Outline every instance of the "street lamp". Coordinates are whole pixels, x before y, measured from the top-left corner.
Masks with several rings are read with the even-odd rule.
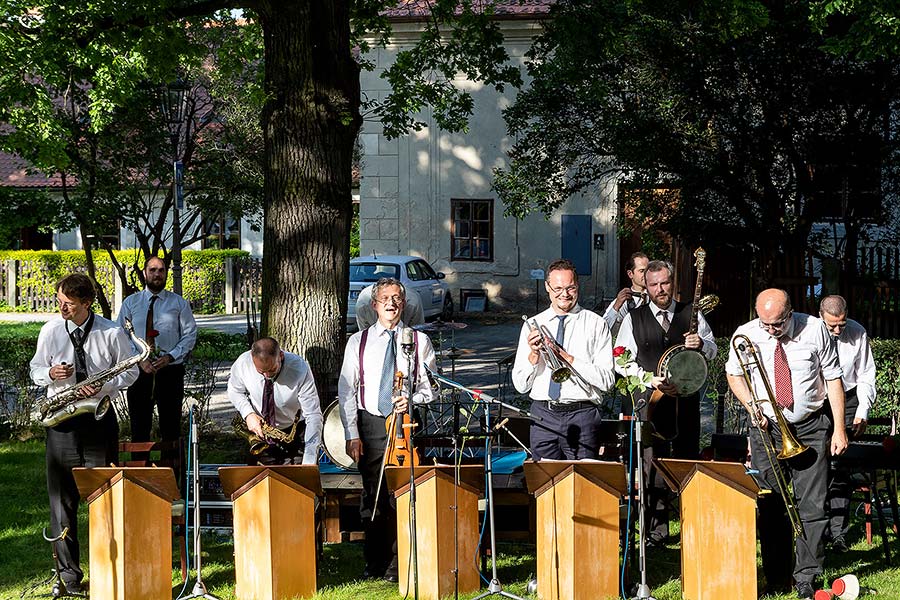
[[[188,84],[178,77],[175,81],[168,84],[162,94],[161,108],[169,126],[173,153],[173,212],[172,235],[172,281],[174,293],[181,295],[182,291],[181,242],[181,235],[180,212],[183,208],[183,166],[179,158],[179,152],[180,130],[185,118],[186,94],[189,88]]]

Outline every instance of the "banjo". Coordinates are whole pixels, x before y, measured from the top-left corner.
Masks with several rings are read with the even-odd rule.
[[[704,355],[701,351],[688,349],[684,344],[679,344],[668,349],[661,357],[658,366],[657,373],[665,376],[669,383],[675,387],[677,396],[685,396],[693,394],[700,390],[706,381],[708,373],[708,365]],[[705,265],[706,252],[702,247],[698,247],[694,254],[697,271],[697,279],[692,307],[689,334],[696,334],[698,329],[698,313],[703,303],[700,296]]]

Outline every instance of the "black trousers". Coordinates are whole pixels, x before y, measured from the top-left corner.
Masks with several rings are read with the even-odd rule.
[[[750,433],[751,459],[753,467],[758,470],[757,481],[761,486],[773,491],[758,501],[759,531],[763,569],[769,588],[783,588],[789,586],[791,574],[796,582],[814,582],[822,573],[824,558],[824,533],[828,523],[825,511],[831,426],[825,411],[821,411],[790,427],[797,440],[808,447],[807,451],[790,459],[778,461],[787,481],[793,483],[793,497],[805,534],[792,544],[792,527],[776,482],[773,469],[768,459],[758,429],[752,428]],[[774,441],[774,447],[779,450],[782,446],[781,432],[770,420],[768,429]],[[793,562],[791,555],[792,545],[794,550]]]
[[[157,407],[159,419],[160,438],[165,441],[175,441],[181,436],[181,421],[184,392],[184,381],[185,369],[183,364],[168,365],[154,374],[149,374],[141,370],[138,379],[128,388],[127,397],[132,432],[131,439],[135,442],[151,441],[151,434],[153,407]]]
[[[587,458],[595,459],[599,458],[600,439],[600,431],[602,420],[599,407],[593,404],[575,407],[571,410],[567,407],[551,408],[547,401],[532,401],[531,413],[538,418],[530,424],[530,443],[533,460],[537,461],[543,458],[555,460],[575,460]]]
[[[384,417],[373,415],[360,409],[357,422],[363,447],[363,455],[358,465],[363,487],[360,506],[360,514],[365,534],[364,554],[367,570],[374,575],[379,575],[391,569],[397,569],[396,514],[396,505],[387,488],[386,482],[382,481],[377,507],[375,500],[387,436]],[[372,517],[373,511],[375,515],[374,521]]]
[[[846,537],[849,530],[850,516],[850,501],[854,487],[866,481],[866,475],[853,472],[847,469],[831,467],[829,471],[828,498],[828,511],[829,525],[828,532],[832,540],[841,537]],[[844,418],[849,438],[853,438],[850,432],[859,402],[855,388],[845,393],[845,413]]]
[[[679,398],[664,396],[649,410],[647,406],[639,412],[642,420],[649,420],[655,432],[649,440],[644,439],[643,467],[647,489],[647,533],[650,538],[663,539],[669,536],[670,506],[674,495],[669,489],[662,475],[653,462],[656,458],[698,459],[699,455],[700,419],[700,402],[703,396],[700,393]]]
[[[101,421],[97,421],[90,415],[79,416],[47,429],[46,448],[46,472],[50,511],[50,536],[57,536],[68,527],[66,538],[55,543],[55,547],[60,567],[60,576],[66,584],[80,582],[83,576],[80,564],[77,511],[80,496],[72,472],[72,467],[101,467],[117,462],[118,438],[118,424],[114,413],[111,409]]]

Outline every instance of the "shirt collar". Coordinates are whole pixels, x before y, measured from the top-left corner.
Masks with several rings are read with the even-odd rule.
[[[380,336],[385,332],[390,331],[380,323],[380,321],[376,320],[372,327],[373,327],[376,334]],[[405,328],[405,325],[401,319],[394,327],[393,331],[398,332],[402,331],[403,328]]]
[[[657,316],[660,310],[667,312],[670,316],[674,314],[675,302],[674,300],[671,301],[668,307],[664,308],[657,306],[652,300],[648,300],[648,302],[651,306],[653,315]]]

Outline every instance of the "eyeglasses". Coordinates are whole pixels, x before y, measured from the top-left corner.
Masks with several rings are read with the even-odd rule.
[[[549,289],[554,296],[559,296],[565,293],[571,294],[575,293],[578,289],[578,285],[571,285],[566,287],[552,287],[548,286]]]
[[[761,329],[768,330],[782,330],[786,323],[792,316],[792,311],[789,311],[785,317],[778,321],[769,323],[765,323],[760,318],[759,325]]]
[[[393,304],[399,306],[404,302],[404,298],[400,296],[393,296],[385,298],[377,299],[375,301],[380,304],[385,305]]]

